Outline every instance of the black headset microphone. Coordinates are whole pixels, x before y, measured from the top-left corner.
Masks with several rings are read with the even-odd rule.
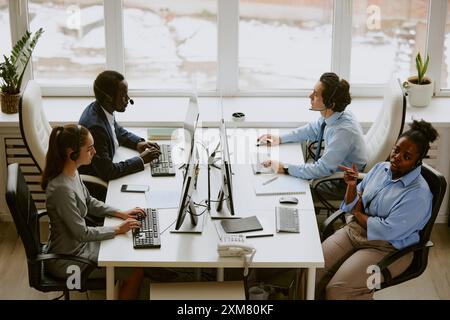
[[[323,107],[322,109],[313,109],[312,107],[308,109],[311,111],[323,111],[327,109],[327,107]]]

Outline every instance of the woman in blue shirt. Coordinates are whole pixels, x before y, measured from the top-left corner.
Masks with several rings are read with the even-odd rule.
[[[421,164],[429,149],[430,145],[437,137],[437,131],[428,123],[422,120],[413,122],[410,129],[401,135],[391,152],[389,162],[379,163],[371,169],[362,182],[357,185],[357,170],[355,165],[352,169],[340,166],[345,171],[346,193],[340,209],[352,214],[347,224],[324,241],[322,245],[326,267],[317,270],[316,285],[316,297],[330,299],[372,299],[373,293],[370,276],[374,265],[391,252],[416,244],[419,240],[419,232],[431,217],[432,197],[428,184],[421,175]],[[394,278],[409,267],[413,257],[412,253],[398,260],[388,268]]]

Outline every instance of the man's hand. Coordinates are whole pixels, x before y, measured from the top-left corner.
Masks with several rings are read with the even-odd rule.
[[[348,168],[348,167],[342,165],[338,165],[338,169],[339,168],[344,171],[344,180],[347,185],[352,186],[356,186],[357,184],[358,170],[356,164],[352,163],[352,168]]]
[[[265,167],[272,167],[273,171],[277,173],[284,173],[284,167],[282,163],[278,161],[272,160],[267,160],[261,163]]]
[[[136,150],[140,153],[144,152],[146,148],[150,149],[154,148],[158,150],[160,150],[159,144],[148,141],[140,141],[142,142],[138,142],[137,145]]]
[[[279,136],[270,134],[265,134],[267,135],[263,135],[257,139],[257,145],[264,145],[273,146],[278,145],[280,144],[280,140]]]
[[[160,156],[161,153],[159,149],[153,148],[146,148],[140,155],[140,157],[143,159],[144,163],[145,164],[150,162],[156,159]]]

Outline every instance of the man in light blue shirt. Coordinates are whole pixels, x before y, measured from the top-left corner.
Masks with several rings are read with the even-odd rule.
[[[320,112],[321,116],[318,120],[305,125],[287,134],[280,137],[272,135],[265,135],[259,138],[258,142],[274,145],[282,143],[309,141],[320,141],[324,138],[324,151],[322,157],[317,152],[313,163],[297,164],[286,164],[273,160],[265,161],[263,165],[272,167],[279,173],[286,173],[304,179],[316,179],[330,176],[338,170],[338,165],[343,164],[350,167],[354,162],[359,170],[363,170],[367,161],[367,154],[361,126],[352,113],[344,110],[351,101],[348,82],[333,73],[325,73],[321,77],[310,96],[311,102],[311,110]],[[345,193],[346,184],[340,180],[319,184],[319,193],[326,199],[342,199]]]

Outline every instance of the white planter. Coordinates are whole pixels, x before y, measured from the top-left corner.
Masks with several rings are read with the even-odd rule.
[[[431,82],[427,84],[418,85],[410,81],[417,80],[417,76],[413,76],[408,78],[407,85],[406,89],[408,94],[407,99],[410,105],[414,107],[425,107],[429,105],[431,101],[433,94],[434,83],[431,78],[424,77]]]

